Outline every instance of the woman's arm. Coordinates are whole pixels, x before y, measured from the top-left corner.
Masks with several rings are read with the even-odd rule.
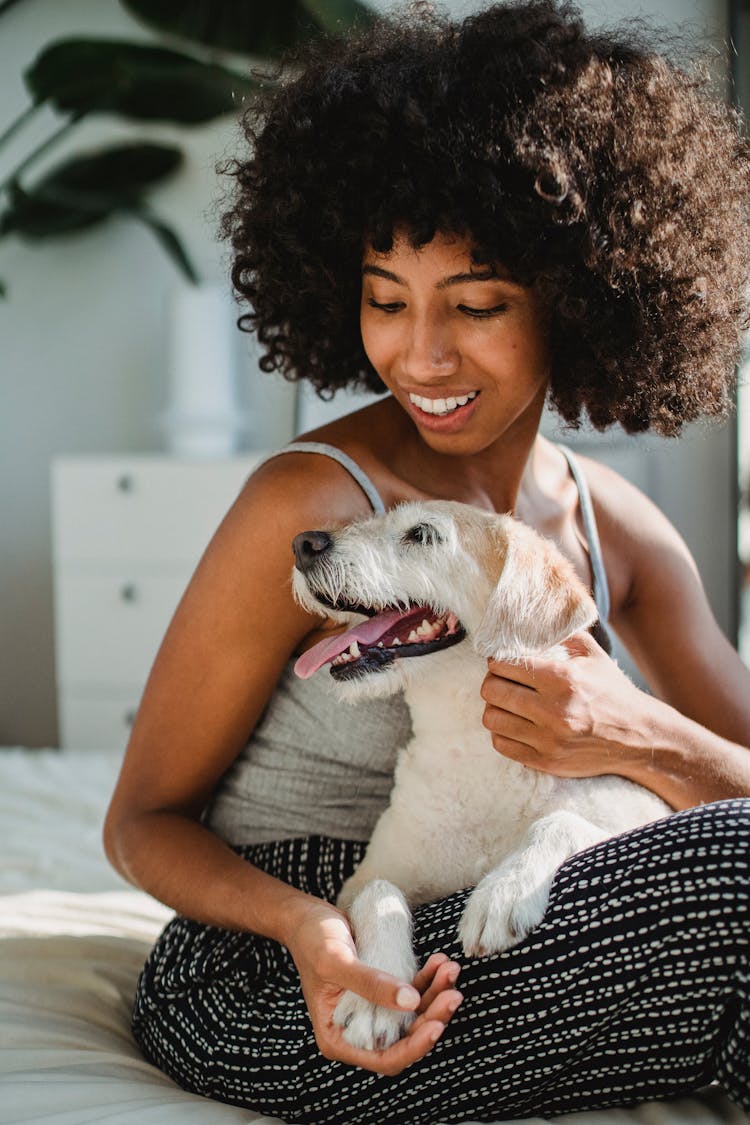
[[[648,786],[676,808],[750,793],[750,675],[712,616],[691,554],[672,525],[643,495],[607,469],[590,473],[607,570],[614,575],[612,623],[654,691],[652,696],[638,689],[586,634],[569,641],[570,661],[542,658],[526,669],[493,662],[482,690],[486,703],[485,720],[497,750],[526,764],[564,777],[616,773]]]
[[[297,532],[364,513],[368,508],[357,486],[337,466],[289,456],[265,466],[250,480],[209,546],[170,624],[147,684],[105,824],[105,848],[109,859],[124,877],[183,914],[207,924],[258,933],[287,945],[296,961],[321,1051],[329,1056],[384,1073],[394,1073],[427,1053],[461,996],[453,990],[457,967],[442,955],[432,959],[411,983],[364,966],[358,959],[347,918],[332,905],[293,888],[251,866],[199,821],[213,790],[252,732],[289,657],[322,623],[303,612],[291,599],[292,539]],[[346,1043],[330,1018],[344,989],[351,989],[378,1004],[419,1011],[409,1036],[385,1052],[358,1052]]]
[[[285,664],[305,636],[321,624],[294,605],[289,587],[292,565],[291,538],[303,523],[323,516],[324,501],[315,501],[315,489],[292,488],[290,466],[270,463],[249,482],[211,542],[175,614],[157,656],[143,696],[105,826],[105,846],[112,863],[126,878],[189,917],[211,924],[278,934],[276,898],[269,899],[275,917],[266,917],[268,896],[236,893],[247,889],[244,862],[198,821],[216,785],[252,732]],[[298,896],[280,893],[279,904]]]

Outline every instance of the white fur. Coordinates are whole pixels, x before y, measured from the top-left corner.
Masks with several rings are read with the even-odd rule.
[[[482,719],[484,705],[479,692],[489,656],[523,662],[549,650],[596,619],[594,601],[556,547],[516,520],[447,501],[405,504],[386,514],[329,531],[334,543],[311,572],[294,571],[294,593],[305,607],[320,613],[318,597],[373,607],[424,602],[439,612],[453,611],[465,627],[468,639],[445,650],[399,660],[377,672],[334,685],[342,700],[387,695],[403,688],[413,721],[413,739],[399,752],[390,804],[378,821],[364,859],[339,896],[339,905],[350,913],[359,955],[368,963],[409,981],[416,971],[408,906],[432,901],[468,886],[475,886],[460,923],[460,937],[467,957],[500,953],[523,939],[543,918],[555,869],[573,854],[605,838],[669,813],[669,807],[651,792],[615,775],[568,780],[529,769],[495,752]],[[334,1018],[352,1045],[368,1048],[387,1045],[398,1039],[413,1017],[373,1005],[350,992],[339,1003]],[[419,524],[427,526],[426,543],[415,542],[408,532]],[[329,615],[350,625],[362,617],[332,610]],[[316,673],[330,678],[327,667]]]

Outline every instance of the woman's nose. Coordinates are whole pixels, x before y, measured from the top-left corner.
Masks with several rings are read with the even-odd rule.
[[[425,320],[412,324],[403,359],[404,374],[416,380],[424,381],[439,377],[454,374],[459,364],[459,351],[449,326],[438,320]]]

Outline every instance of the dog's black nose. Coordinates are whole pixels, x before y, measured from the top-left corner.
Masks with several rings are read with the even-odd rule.
[[[303,573],[312,567],[318,560],[319,556],[328,550],[332,545],[333,541],[327,532],[318,530],[301,532],[293,539],[293,547],[297,568]]]

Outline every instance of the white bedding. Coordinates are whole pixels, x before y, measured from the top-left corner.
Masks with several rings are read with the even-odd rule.
[[[203,1125],[275,1125],[277,1120],[187,1094],[141,1058],[129,1034],[129,1015],[136,978],[147,952],[170,912],[146,895],[128,888],[109,868],[100,848],[100,821],[117,772],[117,760],[107,753],[0,750],[0,838],[4,855],[0,871],[0,1124],[13,1125],[23,1122],[50,1125],[184,1125],[194,1122]],[[750,1118],[713,1090],[697,1098],[641,1106],[635,1110],[571,1115],[556,1120],[572,1125],[750,1125]]]

